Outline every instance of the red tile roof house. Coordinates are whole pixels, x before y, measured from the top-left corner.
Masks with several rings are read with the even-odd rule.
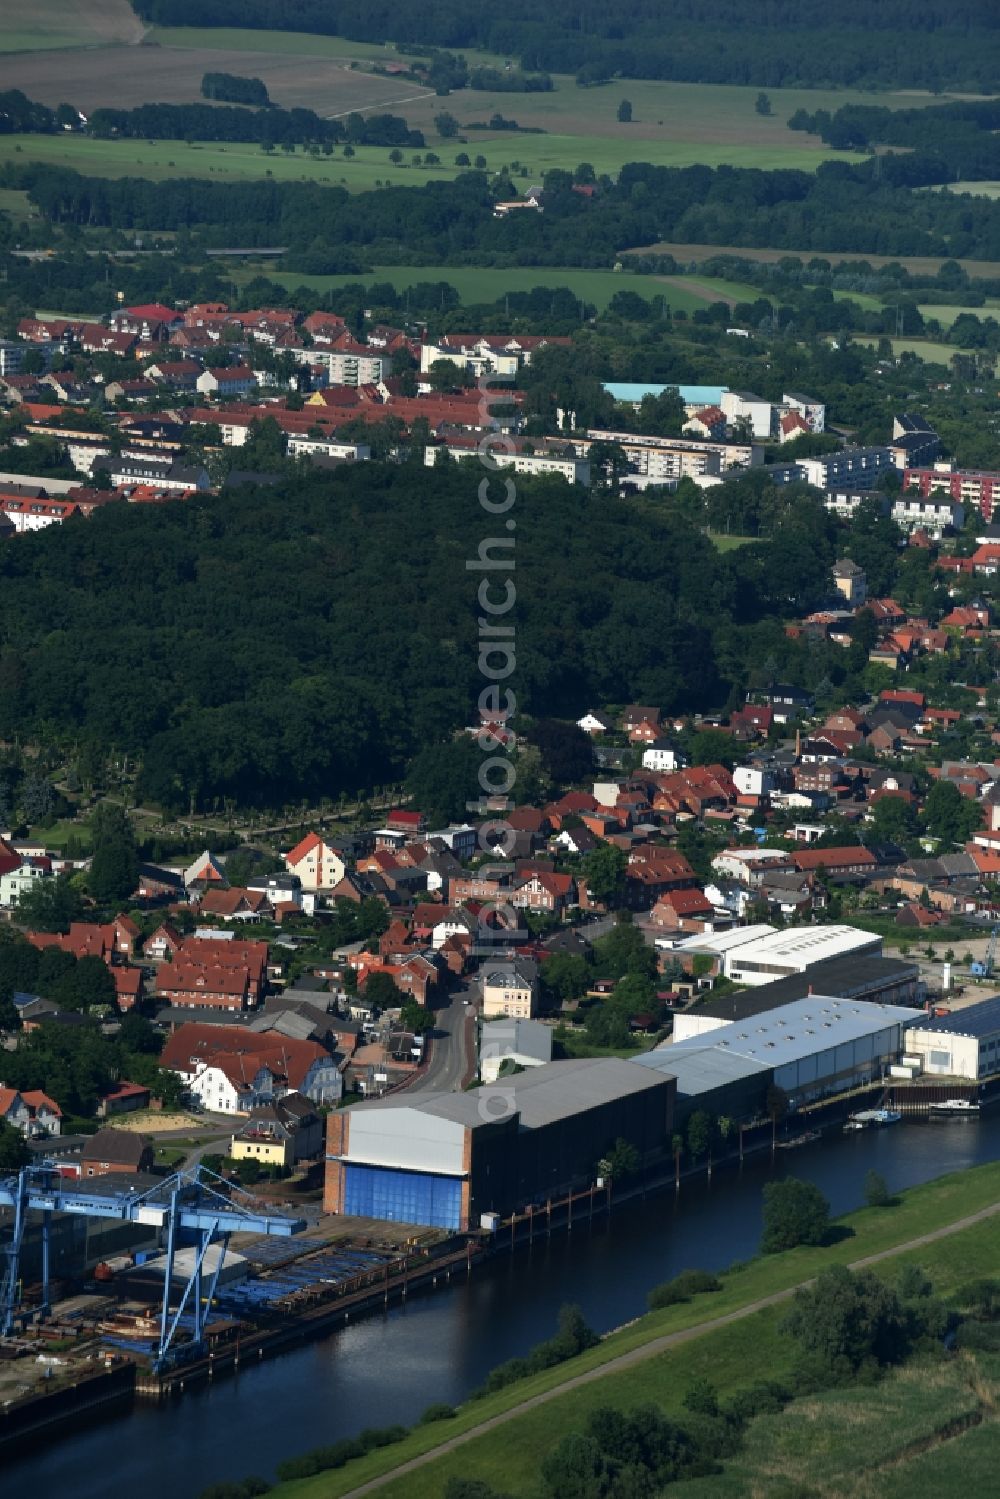
[[[513,907],[562,915],[567,906],[572,904],[575,898],[575,884],[571,875],[544,871],[535,871],[515,885],[510,901]]]
[[[659,927],[699,932],[712,924],[715,915],[713,906],[700,889],[670,891],[660,896],[651,913],[651,922]]]
[[[200,900],[198,909],[200,914],[226,921],[254,921],[271,919],[274,914],[274,908],[266,893],[238,887],[227,889],[210,888],[205,890]]]
[[[315,1041],[293,1039],[276,1033],[254,1033],[211,1024],[189,1023],[180,1026],[169,1038],[161,1055],[161,1065],[176,1073],[206,1107],[218,1107],[222,1100],[222,1112],[245,1112],[264,1099],[297,1091],[319,1104],[337,1102],[342,1093],[342,1081],[334,1056]]]
[[[107,1118],[114,1114],[133,1112],[149,1107],[151,1094],[148,1088],[122,1079],[113,1085],[103,1096],[98,1103],[97,1114],[99,1118]]]
[[[292,849],[284,857],[286,868],[299,877],[302,890],[313,892],[330,892],[339,884],[347,872],[345,860],[339,851],[315,832],[310,832]]]
[[[0,1120],[20,1130],[28,1139],[60,1134],[62,1115],[58,1104],[41,1090],[19,1090],[0,1086]]]
[[[245,967],[239,968],[200,965],[186,961],[179,955],[174,961],[160,965],[156,980],[158,994],[173,1005],[181,1007],[208,1007],[231,1011],[242,1011],[249,1007],[249,972]]]
[[[143,956],[148,959],[157,959],[172,958],[182,945],[183,939],[180,933],[171,924],[163,923],[152,933],[143,946]]]
[[[120,1011],[126,1012],[134,1008],[141,1002],[143,995],[143,973],[140,968],[128,966],[115,966],[110,969],[115,985],[117,1003]]]
[[[877,859],[871,851],[861,846],[847,846],[834,848],[793,850],[790,856],[796,869],[801,873],[815,873],[822,868],[832,878],[848,878],[873,875],[877,867]]]
[[[204,967],[214,966],[229,967],[236,970],[247,969],[250,1003],[257,1004],[265,995],[269,949],[267,942],[259,941],[227,940],[195,936],[185,939],[177,955],[177,961]]]

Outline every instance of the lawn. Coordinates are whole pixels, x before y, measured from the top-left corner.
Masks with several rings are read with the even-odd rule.
[[[420,282],[446,282],[454,286],[464,304],[494,302],[506,293],[529,291],[537,287],[567,288],[583,301],[603,310],[616,292],[626,290],[634,292],[650,301],[664,295],[671,308],[692,311],[707,306],[707,300],[689,291],[671,286],[669,278],[649,278],[614,272],[545,267],[491,268],[428,266],[409,267],[376,266],[371,273],[333,276],[300,274],[293,271],[274,271],[265,263],[240,267],[231,274],[235,284],[245,283],[259,274],[292,291],[304,286],[319,294],[349,284],[391,282],[399,293]]]
[[[758,537],[718,533],[709,531],[707,535],[717,550],[723,553],[737,549],[760,540]]]
[[[60,851],[71,836],[76,838],[85,852],[91,848],[91,833],[89,823],[70,819],[62,819],[49,826],[38,826],[30,830],[30,836],[44,842],[47,848]]]
[[[539,1393],[558,1386],[569,1376],[599,1367],[613,1357],[640,1348],[661,1335],[692,1327],[802,1282],[830,1263],[850,1263],[930,1232],[996,1202],[1000,1191],[1000,1163],[991,1163],[911,1189],[890,1209],[863,1209],[841,1220],[853,1233],[818,1250],[802,1248],[757,1260],[725,1277],[721,1291],[645,1317],[610,1336],[567,1366],[536,1375],[506,1390],[463,1406],[455,1419],[439,1426],[417,1428],[402,1444],[372,1453],[346,1468],[280,1487],[280,1499],[334,1499],[376,1475],[391,1472],[401,1463]],[[477,1437],[454,1453],[385,1486],[383,1493],[398,1499],[438,1499],[448,1477],[504,1475],[507,1491],[518,1492],[517,1481],[523,1478],[529,1493],[540,1456],[551,1447],[553,1432],[574,1428],[595,1404],[629,1405],[652,1398],[675,1410],[692,1378],[706,1373],[723,1392],[765,1376],[780,1377],[789,1357],[776,1332],[783,1311],[778,1305],[701,1336],[684,1346],[675,1346],[516,1417],[513,1422]],[[942,1293],[997,1268],[997,1220],[989,1220],[905,1256],[924,1266]]]

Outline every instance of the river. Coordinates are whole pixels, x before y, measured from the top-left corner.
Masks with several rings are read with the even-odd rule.
[[[711,1180],[684,1181],[679,1195],[670,1190],[624,1205],[611,1216],[480,1267],[447,1290],[412,1298],[407,1305],[359,1322],[160,1408],[137,1404],[132,1413],[98,1421],[93,1427],[4,1465],[5,1492],[59,1493],[66,1499],[103,1499],[110,1492],[138,1492],[146,1499],[193,1499],[210,1482],[257,1473],[270,1478],[282,1458],[355,1432],[366,1425],[411,1424],[432,1401],[460,1402],[501,1361],[524,1352],[552,1331],[560,1303],[578,1302],[591,1326],[603,1332],[642,1313],[648,1289],[688,1266],[718,1270],[756,1253],[761,1229],[761,1189],[773,1176],[798,1175],[817,1183],[837,1215],[861,1205],[865,1171],[877,1169],[895,1192],[939,1175],[1000,1157],[1000,1109],[973,1120],[913,1121],[879,1131],[834,1136],[790,1152],[716,1170]]]

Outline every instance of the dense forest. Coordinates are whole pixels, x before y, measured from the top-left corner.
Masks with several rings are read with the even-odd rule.
[[[320,244],[331,254],[338,246],[367,251],[373,263],[507,266],[553,265],[610,266],[621,249],[667,241],[870,255],[919,255],[1000,260],[1000,202],[985,197],[912,191],[925,183],[923,154],[897,154],[858,164],[831,161],[812,172],[697,166],[673,169],[640,162],[623,166],[616,182],[602,177],[593,199],[573,192],[574,174],[554,169],[545,175],[545,211],[494,218],[494,200],[514,192],[506,178],[491,183],[483,172],[464,171],[454,181],[432,180],[418,187],[388,186],[357,194],[318,183],[263,181],[234,184],[182,178],[153,182],[139,177],[95,178],[38,163],[8,164],[0,174],[0,186],[25,189],[40,212],[53,223],[126,230],[198,230],[208,244]]]
[[[892,145],[921,153],[927,170],[935,159],[940,163],[940,180],[992,180],[1000,174],[1000,98],[979,101],[962,101],[950,104],[904,110],[864,105],[845,105],[834,112],[798,110],[787,122],[790,128],[820,135],[824,142],[837,149],[860,150],[878,145]]]
[[[0,737],[61,743],[76,753],[122,751],[142,757],[140,796],[173,808],[225,796],[266,806],[356,789],[397,776],[417,749],[476,719],[479,690],[476,588],[482,575],[465,568],[484,538],[500,531],[478,504],[479,471],[373,464],[331,474],[293,472],[280,489],[251,487],[161,507],[108,506],[88,521],[0,543]],[[835,526],[811,492],[791,487],[767,501],[768,539],[723,556],[680,519],[654,509],[649,515],[555,479],[519,484],[517,512],[516,674],[510,682],[524,711],[575,715],[590,704],[613,700],[649,701],[677,711],[721,704],[762,647],[752,627],[760,625],[781,649],[779,614],[815,603],[826,594]]]
[[[519,60],[524,69],[577,74],[582,84],[598,84],[614,76],[770,86],[813,85],[992,89],[996,80],[995,49],[987,43],[1000,23],[1000,10],[979,0],[882,0],[874,7],[866,0],[769,0],[768,6],[747,6],[739,0],[717,0],[709,9],[699,0],[598,0],[544,12],[533,0],[511,0],[498,10],[460,0],[246,0],[133,0],[134,8],[146,22],[162,25],[248,27],[333,34],[357,41],[428,47],[481,48]]]

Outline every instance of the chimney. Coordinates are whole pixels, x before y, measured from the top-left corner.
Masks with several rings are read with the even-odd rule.
[[[801,730],[797,727],[795,738],[795,754],[797,760],[801,755]]]

